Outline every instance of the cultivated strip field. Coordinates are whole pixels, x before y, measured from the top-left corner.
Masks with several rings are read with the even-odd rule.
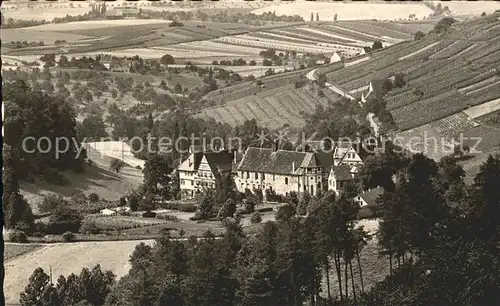
[[[407,130],[451,116],[462,111],[500,98],[500,82],[498,78],[500,69],[500,41],[492,40],[479,36],[492,30],[500,35],[500,21],[494,15],[480,19],[473,24],[474,30],[470,35],[476,37],[477,42],[472,42],[447,38],[427,37],[421,40],[401,43],[371,54],[371,58],[356,62],[346,63],[335,63],[320,69],[321,73],[325,74],[328,82],[361,97],[370,81],[392,77],[397,73],[403,73],[407,84],[402,88],[392,89],[385,98],[387,106],[400,130]],[[463,35],[459,26],[450,31],[452,37]],[[480,114],[489,110],[495,111],[496,104],[492,102],[492,108],[484,107]],[[361,26],[356,23],[357,30],[362,30]],[[452,116],[450,127],[455,124]],[[344,26],[349,22],[339,22]]]
[[[341,97],[325,88],[324,91],[326,97],[321,98],[317,97],[304,87],[296,89],[291,85],[269,90],[260,92],[254,95],[249,95],[242,98],[226,102],[223,107],[207,108],[203,110],[197,116],[205,118],[212,118],[223,123],[227,123],[232,126],[242,124],[245,120],[256,119],[260,125],[273,129],[281,128],[285,125],[294,126],[302,126],[305,122],[304,115],[309,114],[315,111],[317,105],[321,105],[325,106],[333,101],[338,101]]]
[[[470,118],[475,119],[500,110],[500,98],[489,102],[484,103],[480,105],[464,110],[463,112],[467,114]]]

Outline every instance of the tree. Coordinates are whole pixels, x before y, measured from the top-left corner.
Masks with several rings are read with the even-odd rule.
[[[306,215],[312,198],[311,199],[311,195],[307,192],[304,192],[300,199],[298,203],[298,205],[296,205],[296,211],[298,215],[302,216]]]
[[[371,48],[372,50],[376,50],[384,48],[383,47],[382,42],[379,40],[375,40]]]
[[[47,226],[48,230],[51,234],[62,234],[67,231],[75,233],[79,231],[83,218],[83,216],[77,211],[71,208],[67,207],[58,207],[52,214],[49,219],[49,222]]]
[[[93,97],[91,93],[89,93],[91,92],[87,90],[84,92],[83,99],[88,103],[89,103],[93,101]]]
[[[174,92],[179,94],[182,93],[182,88],[181,84],[177,83],[176,83],[174,87]]]
[[[162,56],[160,60],[160,63],[167,66],[175,63],[175,59],[171,55],[167,54],[163,56]]]
[[[106,127],[102,118],[100,115],[91,115],[84,119],[82,123],[83,131],[83,136],[86,137],[88,141],[99,141],[103,138],[108,136],[106,131]]]
[[[146,194],[141,200],[139,204],[139,208],[142,210],[148,211],[148,212],[153,210],[156,209],[156,200],[155,196],[151,193],[146,193]]]
[[[246,198],[245,201],[245,210],[247,213],[251,213],[255,211],[255,207],[256,207],[258,201],[256,197],[253,195],[251,196]]]
[[[414,40],[420,40],[425,37],[425,34],[423,32],[419,31],[417,31],[414,35]]]
[[[20,301],[19,301],[22,306],[42,306],[57,305],[57,295],[55,289],[50,282],[49,276],[44,272],[42,268],[37,268],[30,277],[27,285],[23,291],[20,296]]]
[[[129,197],[128,201],[129,205],[131,211],[137,211],[139,204],[139,199],[137,194],[136,193],[132,193]]]
[[[195,216],[196,219],[205,220],[206,220],[212,217],[214,213],[215,197],[214,193],[212,190],[208,190],[198,198],[198,209]]]
[[[166,157],[162,155],[154,154],[150,154],[147,159],[143,170],[144,178],[144,184],[146,189],[154,194],[163,196],[165,198],[169,198],[168,192],[168,188],[170,181],[170,174],[172,170],[170,166]]]
[[[69,207],[69,205],[67,201],[60,195],[53,194],[49,194],[43,198],[42,202],[38,205],[38,209],[43,213],[50,212],[54,212],[58,209],[60,208]]]
[[[251,216],[251,220],[250,220],[252,224],[254,224],[261,223],[262,219],[262,217],[259,211],[255,211]]]
[[[295,215],[296,211],[294,207],[289,204],[287,204],[285,205],[280,207],[277,212],[276,215],[276,220],[283,222],[287,222],[288,221]]]
[[[233,199],[229,198],[228,198],[224,204],[221,207],[218,214],[218,219],[222,221],[224,219],[233,217],[236,211],[236,203]]]
[[[441,33],[446,33],[451,26],[452,24],[456,22],[456,20],[450,17],[446,17],[442,19],[434,26],[433,30],[432,28],[432,33],[440,34]]]

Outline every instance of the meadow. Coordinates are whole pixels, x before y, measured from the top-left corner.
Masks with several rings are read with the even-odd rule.
[[[6,303],[18,303],[19,297],[33,271],[40,266],[48,274],[50,267],[54,276],[53,280],[54,282],[60,274],[67,276],[72,273],[79,274],[82,268],[87,267],[91,268],[97,264],[100,264],[103,270],[111,270],[119,277],[125,275],[130,268],[128,263],[129,257],[136,245],[142,242],[150,245],[154,242],[150,240],[143,241],[115,241],[93,242],[56,243],[47,245],[17,257],[5,263],[5,276],[4,291]]]

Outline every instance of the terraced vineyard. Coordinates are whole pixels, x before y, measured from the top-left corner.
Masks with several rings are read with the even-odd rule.
[[[465,112],[461,112],[456,114],[455,114],[437,121],[432,124],[436,131],[440,133],[444,136],[450,138],[454,137],[460,133],[473,127],[477,125]]]
[[[226,123],[232,126],[242,124],[245,120],[256,119],[260,125],[273,129],[283,128],[285,125],[294,126],[302,126],[305,122],[304,115],[309,114],[315,111],[317,105],[321,105],[325,106],[331,102],[341,100],[340,96],[327,89],[323,89],[325,97],[318,97],[305,87],[295,89],[293,85],[289,85],[264,91],[227,102],[221,107],[206,108],[195,116],[206,118],[212,118],[220,122]]]
[[[352,65],[338,63],[322,68],[319,72],[325,74],[328,82],[337,85],[358,96],[366,92],[367,85],[374,79],[383,79],[391,77],[398,73],[405,73],[405,87],[391,90],[385,98],[387,107],[401,131],[412,129],[419,126],[440,120],[436,128],[446,134],[452,134],[456,131],[470,127],[462,115],[453,116],[468,108],[492,101],[500,98],[500,40],[489,40],[494,36],[500,36],[500,21],[497,14],[480,18],[470,23],[453,25],[448,34],[436,35],[428,35],[422,40],[401,43],[372,53],[369,58]],[[362,22],[339,22],[340,25],[354,31],[363,31],[369,35],[371,30],[380,32],[377,25],[368,26]],[[463,28],[467,28],[467,38],[473,37],[473,40],[465,39]],[[390,29],[387,34],[400,30]]]

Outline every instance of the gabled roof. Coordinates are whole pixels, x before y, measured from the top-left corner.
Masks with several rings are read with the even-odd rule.
[[[333,166],[332,170],[333,175],[337,181],[346,181],[353,180],[353,177],[351,173],[351,167],[347,165],[341,165],[337,166]]]
[[[366,204],[369,205],[375,205],[376,203],[377,198],[384,193],[384,192],[383,188],[379,187],[372,189],[359,195],[361,199],[363,199]]]
[[[238,170],[243,171],[259,172],[268,173],[281,174],[298,175],[302,173],[305,168],[330,167],[333,161],[326,162],[328,161],[318,153],[292,151],[286,150],[275,150],[267,148],[248,147],[238,167]]]
[[[208,153],[198,152],[193,153],[185,160],[181,164],[178,168],[178,170],[183,171],[198,171],[204,156],[208,164],[214,174],[220,173],[232,170],[233,158],[233,154],[227,151],[221,151],[219,152],[212,152]]]
[[[309,140],[305,142],[304,142],[297,146],[296,151],[311,152],[319,152],[332,151],[332,145],[326,141],[322,140]]]
[[[233,156],[233,154],[227,151],[219,151],[221,152],[217,152],[205,153],[205,157],[211,169],[214,174],[219,173],[230,171],[232,170]]]

